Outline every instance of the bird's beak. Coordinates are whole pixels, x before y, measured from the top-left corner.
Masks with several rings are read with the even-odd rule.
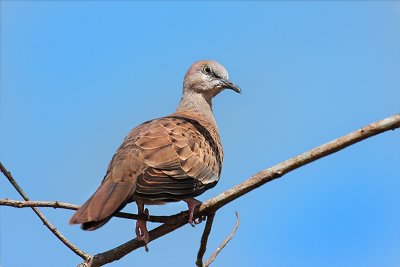
[[[241,93],[241,91],[240,87],[234,84],[230,81],[226,79],[220,79],[222,84],[223,88],[227,89],[231,89],[236,92],[239,93]]]

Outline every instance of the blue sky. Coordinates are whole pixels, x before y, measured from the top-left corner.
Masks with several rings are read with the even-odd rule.
[[[12,173],[32,200],[55,200],[82,204],[97,187],[114,152],[130,129],[146,120],[172,113],[179,101],[183,76],[192,62],[201,59],[216,59],[228,69],[231,80],[241,86],[243,94],[237,95],[228,90],[214,99],[214,109],[225,151],[225,163],[220,184],[198,198],[203,201],[235,185],[259,171],[372,122],[400,112],[400,3],[395,1],[363,1],[207,2],[1,1],[1,161]],[[250,193],[220,210],[216,216],[206,256],[229,234],[235,222],[234,210],[240,212],[241,224],[235,237],[216,259],[214,266],[267,266],[271,267],[348,266],[397,266],[400,261],[400,153],[400,131],[391,131],[360,143],[295,171]],[[0,265],[6,267],[31,266],[75,266],[81,261],[45,228],[31,210],[1,207]],[[139,249],[110,266],[194,266],[202,230],[203,225],[194,228],[187,226],[150,244],[150,253]],[[91,254],[105,251],[134,237],[134,222],[115,218],[96,232],[86,232],[67,224],[73,211],[42,209],[51,222],[77,246]],[[152,214],[167,215],[186,209],[185,202],[150,208]],[[1,177],[0,182],[1,198],[20,199],[9,183]],[[136,211],[135,205],[128,205],[126,211]]]

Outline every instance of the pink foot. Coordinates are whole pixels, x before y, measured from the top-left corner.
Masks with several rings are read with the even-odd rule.
[[[194,227],[196,224],[200,224],[201,222],[206,220],[206,216],[202,216],[198,218],[193,219],[195,209],[203,203],[193,198],[188,198],[190,199],[185,199],[183,200],[187,203],[189,211],[189,218],[188,222]]]
[[[139,240],[143,240],[145,243],[146,244],[150,241],[150,237],[146,225],[147,221],[137,220],[136,227],[135,232],[136,230],[137,239]],[[149,212],[147,207],[143,213],[144,214],[147,216],[149,216]]]

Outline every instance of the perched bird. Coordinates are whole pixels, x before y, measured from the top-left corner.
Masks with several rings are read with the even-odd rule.
[[[225,68],[215,61],[198,61],[193,64],[186,73],[183,84],[183,96],[174,114],[145,122],[132,130],[127,136],[114,155],[109,165],[105,176],[99,188],[76,212],[70,220],[70,224],[82,224],[82,230],[94,230],[105,224],[112,216],[130,202],[136,202],[138,209],[138,214],[148,215],[148,210],[144,209],[144,205],[156,205],[183,200],[187,203],[189,210],[189,223],[193,223],[193,215],[195,208],[202,203],[194,198],[216,185],[220,177],[223,161],[223,151],[217,126],[212,111],[212,98],[225,89],[231,89],[236,92],[241,93],[240,88],[228,80],[228,74]],[[150,238],[145,221],[138,220],[136,224],[136,234],[138,238],[148,244]]]

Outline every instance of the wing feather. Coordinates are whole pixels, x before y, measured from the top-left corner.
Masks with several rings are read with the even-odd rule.
[[[219,178],[220,170],[222,162],[222,148],[218,142],[219,147],[215,144],[216,140],[210,141],[211,133],[197,121],[183,117],[175,117],[171,116],[162,118],[152,122],[147,129],[137,136],[135,142],[139,153],[145,164],[149,166],[137,180],[137,185],[136,194],[143,198],[156,199],[171,199],[178,200],[190,196],[195,196],[201,194],[206,189],[216,184]]]

